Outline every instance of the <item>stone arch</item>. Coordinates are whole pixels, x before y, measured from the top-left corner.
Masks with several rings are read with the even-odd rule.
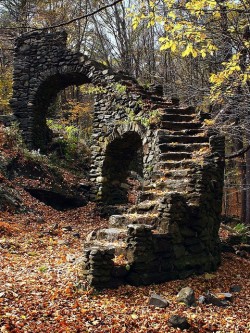
[[[29,95],[29,100],[31,103],[34,102],[40,89],[42,85],[51,80],[55,79],[56,81],[52,82],[55,84],[55,88],[60,85],[59,89],[63,89],[68,86],[73,84],[78,85],[87,83],[91,83],[91,81],[88,77],[84,71],[84,66],[80,66],[64,65],[65,66],[52,68],[48,70],[42,71],[38,74],[35,80],[36,83]]]
[[[64,32],[49,33],[43,32],[35,32],[26,34],[16,39],[14,74],[13,97],[10,102],[16,117],[20,125],[25,141],[30,148],[38,148],[42,145],[46,146],[48,132],[45,127],[44,112],[42,109],[47,107],[49,102],[56,94],[61,89],[73,84],[79,85],[86,83],[91,83],[95,85],[108,86],[123,79],[129,79],[131,83],[136,81],[123,74],[115,73],[109,68],[98,62],[91,60],[86,56],[78,52],[73,52],[66,47],[66,41],[67,37]]]
[[[130,132],[134,132],[138,134],[143,141],[143,139],[146,140],[147,138],[147,134],[145,128],[137,123],[127,121],[122,124],[115,127],[110,135],[108,136],[106,141],[107,143],[108,144],[115,140],[116,139],[123,137],[126,133]]]
[[[48,109],[51,104],[55,99],[58,93],[62,90],[69,86],[74,85],[78,86],[87,83],[91,83],[91,80],[85,75],[80,72],[76,72],[71,66],[65,68],[59,72],[55,70],[48,71],[41,74],[39,79],[37,82],[37,86],[30,95],[29,105],[32,105],[32,115],[33,121],[32,134],[33,148],[38,149],[46,150],[47,145],[50,140],[50,132],[46,124],[46,118]]]
[[[14,72],[13,99],[10,101],[16,118],[19,123],[25,142],[30,149],[43,148],[45,152],[51,132],[46,128],[46,109],[58,92],[72,83],[79,85],[85,83],[90,83],[103,88],[101,93],[95,96],[91,152],[92,157],[89,177],[91,181],[95,183],[91,191],[91,199],[95,200],[100,197],[101,185],[97,179],[102,178],[102,167],[105,157],[105,150],[108,143],[114,139],[116,135],[120,135],[127,131],[136,131],[143,139],[143,154],[146,176],[149,177],[156,160],[156,131],[144,128],[146,134],[141,132],[143,127],[137,124],[141,121],[132,121],[129,117],[129,112],[142,118],[147,112],[151,104],[147,102],[152,94],[140,86],[135,79],[122,72],[116,72],[102,64],[92,60],[78,52],[73,52],[67,48],[66,43],[67,35],[63,32],[48,33],[44,32],[32,32],[19,37],[16,41]]]
[[[141,136],[142,132],[133,130],[125,131],[125,127],[117,129],[114,135],[114,132],[109,139],[106,147],[105,156],[102,167],[102,178],[101,176],[102,186],[101,196],[102,202],[109,204],[122,204],[130,202],[128,195],[135,184],[139,189],[142,185],[143,175],[144,174],[143,165],[143,140]]]

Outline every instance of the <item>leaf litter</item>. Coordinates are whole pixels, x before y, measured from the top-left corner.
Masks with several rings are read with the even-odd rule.
[[[88,233],[94,229],[107,227],[108,221],[99,216],[95,204],[91,203],[83,207],[65,211],[57,211],[34,198],[17,184],[16,188],[29,210],[23,213],[16,214],[6,211],[0,213],[0,333],[85,333],[89,332],[100,333],[155,333],[180,332],[180,329],[169,327],[168,321],[171,316],[178,315],[187,317],[190,327],[186,332],[246,333],[250,331],[250,262],[249,257],[243,258],[231,253],[222,253],[222,264],[216,272],[191,277],[184,280],[177,280],[155,285],[137,287],[126,285],[114,290],[105,290],[98,292],[89,287],[81,277],[81,262],[84,240]],[[185,304],[178,303],[176,297],[181,288],[189,286],[195,291],[196,299],[208,292],[215,294],[226,293],[235,285],[241,287],[240,291],[233,292],[233,299],[228,306],[220,307],[210,304],[199,304],[195,307],[188,308]],[[149,297],[154,293],[161,295],[171,304],[165,309],[148,306]],[[71,182],[75,181],[70,174],[65,174],[66,181]],[[222,229],[221,237],[226,239],[227,235]],[[3,175],[0,181],[7,182]],[[124,258],[117,258],[118,264]]]
[[[122,286],[115,290],[106,290],[98,292],[88,287],[81,277],[81,261],[84,239],[93,228],[105,227],[108,222],[94,213],[95,209],[94,204],[64,212],[59,212],[43,204],[39,204],[37,200],[29,196],[28,200],[37,210],[36,214],[32,213],[25,213],[16,215],[11,213],[2,213],[0,217],[0,225],[5,225],[6,233],[2,232],[0,240],[0,252],[1,256],[0,269],[0,332],[4,333],[15,332],[72,332],[120,333],[145,332],[150,333],[177,332],[181,330],[168,327],[168,320],[170,316],[176,314],[187,317],[191,326],[186,332],[250,332],[250,299],[249,295],[250,279],[250,260],[228,253],[222,255],[222,264],[216,272],[160,284],[140,287]],[[176,295],[181,288],[188,286],[194,289],[197,298],[208,290],[214,293],[229,292],[231,285],[242,285],[241,292],[235,292],[233,301],[228,307],[217,307],[210,304],[199,304],[195,307],[188,308],[176,301]],[[160,294],[170,302],[170,306],[165,309],[154,308],[148,305],[148,299],[152,293]],[[38,211],[45,222],[41,224],[37,220]],[[68,225],[72,226],[72,231],[66,231]],[[72,235],[76,232],[80,234],[80,238]]]

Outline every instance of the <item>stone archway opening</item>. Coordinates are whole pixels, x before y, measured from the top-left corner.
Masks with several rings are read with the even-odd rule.
[[[76,86],[78,87],[85,84],[89,84],[90,80],[84,75],[79,73],[68,73],[66,74],[58,74],[52,75],[43,82],[38,89],[36,95],[34,99],[33,116],[33,140],[35,149],[39,149],[43,152],[47,152],[48,145],[52,139],[52,132],[47,123],[47,119],[49,115],[51,109],[56,100],[59,93],[68,87],[72,86]]]
[[[107,146],[105,158],[102,171],[102,179],[103,183],[102,192],[102,202],[111,205],[121,204],[136,203],[138,192],[143,185],[143,153],[142,140],[138,133],[134,132],[127,132],[120,137],[116,138]]]

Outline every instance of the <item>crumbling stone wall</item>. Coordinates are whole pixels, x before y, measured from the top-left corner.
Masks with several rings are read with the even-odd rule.
[[[128,114],[139,117],[142,113],[141,100],[147,98],[146,92],[138,85],[134,79],[122,73],[115,73],[101,64],[90,60],[80,53],[74,53],[66,48],[67,35],[63,32],[52,33],[34,32],[23,35],[17,39],[15,49],[13,97],[10,102],[21,128],[25,141],[30,148],[45,151],[52,135],[46,125],[46,117],[48,108],[55,98],[59,91],[73,84],[78,85],[89,83],[102,87],[100,93],[95,96],[93,123],[92,165],[89,179],[97,184],[92,191],[92,199],[101,199],[103,183],[102,170],[107,146],[113,141],[129,132],[137,133],[141,138],[143,149],[144,177],[149,177],[152,163],[156,158],[155,151],[155,134],[152,130],[130,120]]]
[[[223,183],[224,161],[224,138],[206,129],[193,108],[178,106],[167,101],[161,96],[162,90],[158,87],[146,91],[132,78],[123,73],[117,73],[79,53],[72,52],[66,48],[66,34],[62,32],[51,33],[33,32],[22,36],[17,39],[15,50],[14,77],[14,91],[11,103],[15,115],[20,124],[26,142],[31,149],[40,149],[45,150],[51,138],[51,134],[46,125],[47,109],[60,90],[72,84],[81,85],[89,82],[101,87],[100,92],[96,95],[93,114],[92,159],[90,178],[93,184],[91,195],[91,199],[109,202],[112,191],[116,196],[126,188],[125,179],[129,171],[138,171],[143,183],[139,202],[123,214],[110,216],[110,228],[91,233],[85,246],[83,262],[83,273],[88,282],[97,288],[113,286],[121,283],[144,284],[185,277],[191,274],[214,270],[220,264],[220,251],[218,233],[220,218]],[[124,256],[125,263],[115,264],[116,256]],[[133,170],[132,164],[137,164]]]

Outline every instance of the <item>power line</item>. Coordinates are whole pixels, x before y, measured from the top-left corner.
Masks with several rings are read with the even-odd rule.
[[[8,30],[27,29],[31,29],[31,32],[36,31],[40,31],[58,28],[63,26],[68,25],[72,23],[82,19],[87,18],[96,14],[110,7],[117,5],[117,4],[122,2],[124,0],[117,0],[113,2],[113,3],[105,5],[89,13],[79,16],[68,21],[46,27],[40,28],[29,26],[11,27],[0,27],[0,29],[4,30]]]

